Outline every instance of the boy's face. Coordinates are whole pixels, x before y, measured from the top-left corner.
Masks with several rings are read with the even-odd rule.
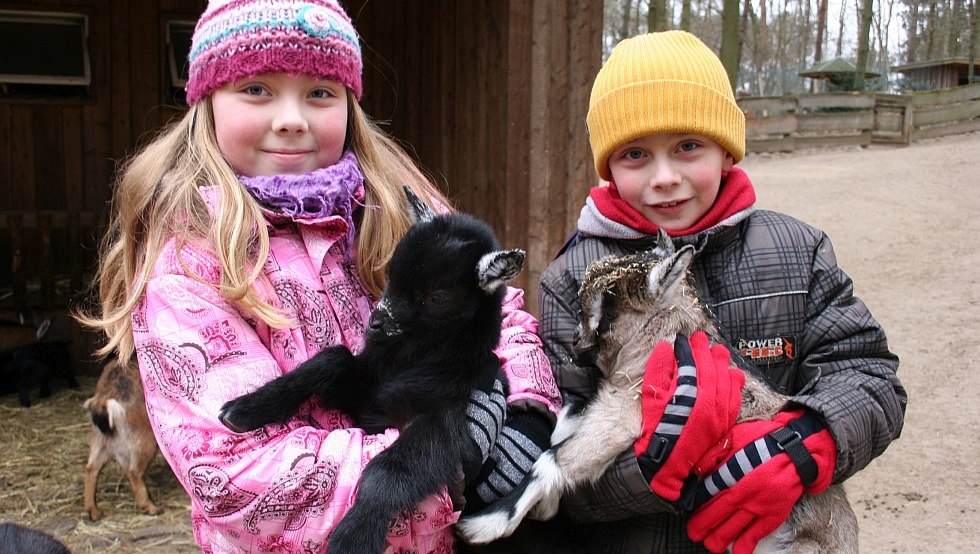
[[[609,167],[615,184],[622,198],[649,221],[668,231],[685,229],[697,223],[709,210],[717,197],[722,177],[734,164],[733,157],[714,141],[701,135],[684,133],[648,135],[630,142],[616,149],[609,158]]]

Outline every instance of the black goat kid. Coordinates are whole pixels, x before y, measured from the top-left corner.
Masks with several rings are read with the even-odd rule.
[[[502,368],[493,350],[499,341],[505,282],[519,273],[525,259],[523,250],[502,250],[487,224],[463,214],[436,215],[406,187],[415,222],[397,246],[388,269],[389,284],[368,322],[364,351],[354,356],[345,346],[331,346],[290,372],[223,406],[219,417],[232,431],[243,432],[287,419],[314,393],[325,407],[337,408],[354,417],[362,428],[372,433],[394,426],[402,430],[400,438],[368,464],[361,475],[355,503],[328,539],[328,553],[382,553],[391,518],[449,485],[452,491],[462,492],[462,467],[480,466],[479,451],[468,435],[465,413],[470,393],[479,383],[492,382]]]

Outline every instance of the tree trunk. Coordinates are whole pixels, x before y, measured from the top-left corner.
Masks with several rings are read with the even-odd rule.
[[[730,83],[735,91],[738,77],[739,55],[739,14],[740,0],[724,0],[722,14],[722,36],[720,52],[720,58],[728,74]]]
[[[649,0],[647,16],[647,20],[648,32],[655,32],[664,31],[669,29],[669,23],[667,0]]]
[[[842,57],[843,38],[845,25],[846,3],[842,1],[839,16],[839,30],[837,35],[837,39],[835,57]]]
[[[949,48],[948,52],[950,57],[961,57],[962,50],[961,36],[963,28],[963,5],[962,0],[954,0],[952,8],[952,17],[950,21]]]
[[[858,91],[864,90],[865,82],[865,73],[867,69],[870,46],[870,30],[873,11],[872,13],[874,0],[862,0],[862,5],[860,11],[860,24],[858,42],[858,49],[855,74],[854,79],[854,89]]]
[[[918,43],[918,37],[919,15],[918,11],[919,5],[918,0],[906,0],[909,9],[906,48],[906,63],[910,64],[916,62],[916,47]]]
[[[971,5],[971,28],[969,48],[969,64],[967,76],[967,83],[970,84],[974,82],[975,72],[975,65],[977,60],[978,46],[980,42],[980,12],[980,3],[976,0],[972,0]]]
[[[938,26],[937,7],[937,0],[930,0],[925,29],[926,39],[926,60],[934,60],[937,56],[940,48],[936,39],[936,27]]]
[[[622,18],[619,35],[619,40],[622,40],[630,36],[631,25],[632,5],[633,5],[632,0],[624,0],[623,5]]]
[[[814,57],[814,62],[815,64],[823,60],[823,46],[826,32],[828,0],[819,0],[817,16],[817,26],[815,38]]]
[[[691,26],[692,12],[691,0],[683,0],[682,5],[681,17],[680,22],[680,29],[687,31],[690,31]]]

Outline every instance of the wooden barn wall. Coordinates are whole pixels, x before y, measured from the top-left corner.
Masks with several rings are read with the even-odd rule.
[[[85,371],[94,370],[90,354],[97,337],[80,329],[68,316],[66,307],[81,300],[95,262],[97,244],[104,227],[112,179],[117,165],[140,142],[182,110],[166,102],[168,86],[164,26],[168,19],[194,20],[203,9],[207,0],[142,0],[138,2],[90,0],[35,0],[27,2],[0,1],[0,9],[77,13],[88,16],[91,85],[87,97],[78,99],[37,100],[0,98],[0,319],[10,319],[29,307],[28,318],[36,321],[51,317],[55,319],[45,340],[71,341],[73,357]]]
[[[376,120],[389,122],[385,129],[414,147],[417,156],[460,210],[475,214],[492,224],[506,247],[522,247],[528,251],[526,266],[516,284],[526,289],[528,309],[537,312],[536,291],[540,274],[573,228],[589,187],[596,181],[584,128],[591,82],[601,63],[602,1],[528,0],[462,2],[439,0],[424,2],[384,2],[353,0],[345,3],[362,37],[366,69],[363,105]]]
[[[527,267],[515,283],[528,291],[527,308],[537,312],[536,292],[539,275],[569,233],[590,185],[594,182],[584,124],[591,81],[600,64],[602,0],[415,1],[344,0],[344,4],[362,35],[366,63],[364,106],[393,135],[414,147],[417,157],[459,207],[488,221],[499,232],[503,245],[528,249]],[[94,263],[117,165],[183,109],[168,101],[165,23],[169,20],[196,20],[207,0],[142,0],[138,2],[90,0],[0,1],[0,9],[81,13],[87,15],[92,78],[89,96],[73,100],[36,100],[0,99],[0,320],[22,307],[63,313],[70,300],[79,300]],[[93,338],[73,327],[68,333],[83,358]]]

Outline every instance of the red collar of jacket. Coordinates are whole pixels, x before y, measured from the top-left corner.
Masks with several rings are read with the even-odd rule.
[[[668,230],[668,236],[681,236],[693,234],[712,228],[737,213],[753,206],[756,200],[754,188],[747,174],[741,168],[732,167],[719,189],[719,194],[713,205],[702,218],[689,228],[677,230]],[[660,228],[637,211],[621,197],[614,183],[610,182],[608,186],[596,186],[590,192],[590,197],[601,214],[614,221],[646,234],[657,235]]]

